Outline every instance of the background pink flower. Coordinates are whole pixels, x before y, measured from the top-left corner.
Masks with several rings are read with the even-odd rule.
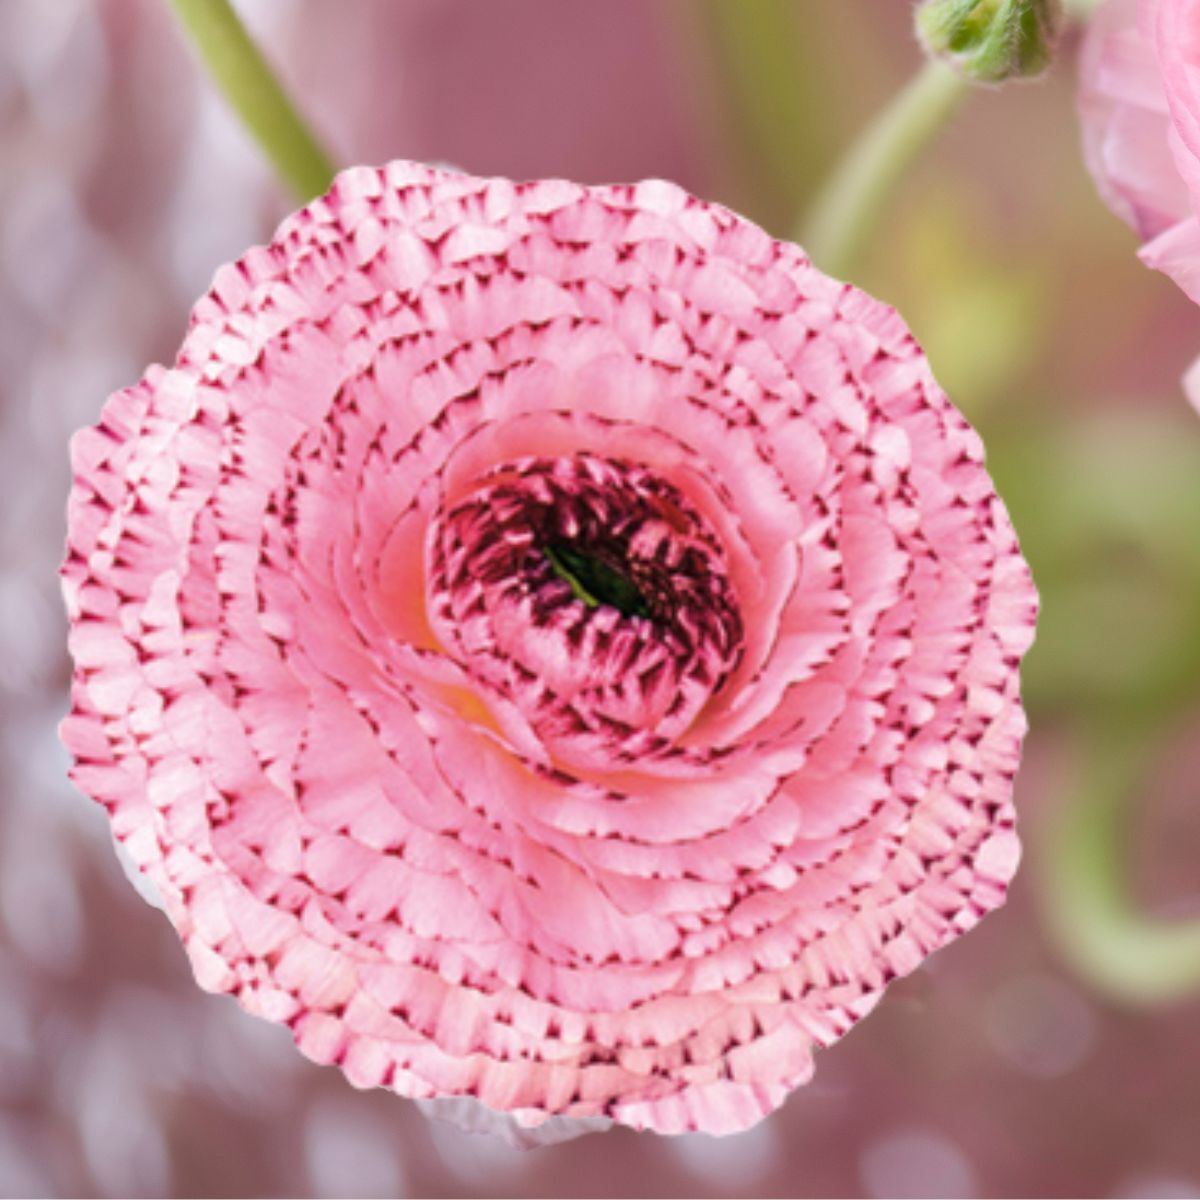
[[[1080,103],[1087,163],[1108,206],[1135,230],[1144,243],[1139,255],[1146,264],[1168,274],[1193,300],[1200,301],[1200,95],[1200,4],[1195,0],[1108,0],[1092,18],[1082,50]]]
[[[888,985],[1001,901],[1018,857],[1010,795],[1024,721],[1017,694],[1017,662],[1031,640],[1036,598],[1007,517],[982,466],[981,443],[937,387],[914,340],[891,309],[816,272],[798,249],[663,182],[591,189],[554,180],[520,186],[401,163],[343,173],[329,194],[285,221],[271,243],[220,271],[171,370],[152,369],[76,438],[65,579],[75,660],[74,711],[63,727],[79,785],[109,808],[115,833],[161,891],[201,984],[291,1028],[306,1055],[340,1065],[353,1082],[418,1097],[468,1095],[535,1125],[548,1115],[603,1117],[664,1132],[747,1128],[810,1075],[812,1047],[838,1039]]]

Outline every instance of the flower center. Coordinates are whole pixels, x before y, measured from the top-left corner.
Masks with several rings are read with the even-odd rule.
[[[682,732],[735,667],[742,650],[743,625],[727,575],[723,549],[704,520],[674,486],[642,466],[581,453],[559,458],[529,458],[504,463],[485,474],[471,491],[433,519],[427,546],[427,609],[442,644],[475,676],[515,706],[559,759],[578,761],[579,745],[600,743],[610,763],[614,742],[637,743],[639,754],[663,747]]]

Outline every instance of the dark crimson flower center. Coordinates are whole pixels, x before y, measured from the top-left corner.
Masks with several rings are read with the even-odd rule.
[[[723,548],[703,518],[675,486],[641,465],[579,453],[558,458],[528,458],[496,465],[432,522],[427,565],[427,608],[446,645],[472,674],[517,699],[518,707],[543,736],[601,734],[606,744],[648,734],[667,741],[681,733],[733,670],[742,652],[743,624],[727,574]]]

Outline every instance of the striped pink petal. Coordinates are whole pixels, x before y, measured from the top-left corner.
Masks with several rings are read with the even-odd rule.
[[[1036,595],[974,433],[934,383],[920,349],[893,310],[817,272],[799,249],[662,181],[613,188],[482,179],[400,162],[342,173],[330,193],[286,220],[270,244],[223,268],[195,310],[177,364],[110,398],[97,425],[76,435],[64,586],[72,625],[75,707],[62,728],[79,786],[109,810],[116,835],[161,892],[203,987],[234,994],[249,1011],[289,1025],[305,1055],[339,1065],[353,1082],[423,1099],[471,1097],[532,1127],[551,1118],[601,1118],[660,1131],[730,1132],[751,1126],[811,1075],[813,1048],[837,1040],[902,975],[1001,903],[1019,856],[1010,794],[1024,728],[1016,668],[1033,635]]]

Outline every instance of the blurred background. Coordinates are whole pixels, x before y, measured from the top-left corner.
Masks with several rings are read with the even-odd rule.
[[[54,727],[65,711],[69,667],[58,587],[70,431],[95,420],[106,395],[175,353],[189,309],[219,264],[265,238],[292,204],[196,65],[161,0],[0,0],[0,1195],[361,1195],[1200,1196],[1200,426],[1177,381],[1200,347],[1200,314],[1170,282],[1138,265],[1132,235],[1102,208],[1082,168],[1074,108],[1073,37],[1045,82],[977,93],[909,175],[853,279],[901,308],[943,383],[982,434],[1043,596],[1044,613],[1025,679],[1033,727],[1017,789],[1027,856],[1007,907],[904,981],[837,1049],[819,1054],[816,1081],[750,1134],[723,1140],[612,1133],[527,1153],[432,1122],[394,1095],[355,1092],[337,1072],[302,1060],[287,1034],[196,988],[173,930],[122,876],[102,812],[69,786]],[[662,176],[735,208],[785,237],[851,137],[919,65],[905,0],[243,0],[238,6],[341,164],[411,157],[516,177],[559,175],[595,182]]]

